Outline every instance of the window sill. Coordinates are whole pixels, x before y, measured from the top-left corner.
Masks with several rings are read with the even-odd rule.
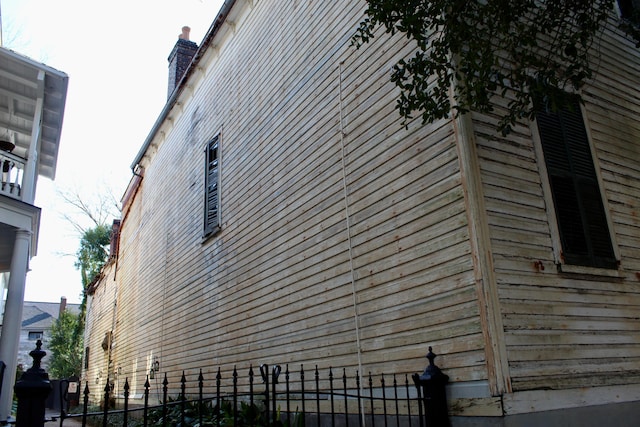
[[[210,240],[212,238],[219,234],[220,230],[221,232],[221,227],[217,226],[218,227],[215,227],[211,230],[203,234],[201,243],[203,244]]]
[[[581,275],[596,276],[622,279],[623,275],[621,274],[620,270],[616,269],[610,269],[591,267],[576,265],[558,264],[558,272],[563,273]]]

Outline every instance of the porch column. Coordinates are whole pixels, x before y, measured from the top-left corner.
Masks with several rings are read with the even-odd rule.
[[[23,185],[21,191],[21,200],[30,204],[34,204],[36,186],[38,175],[38,159],[40,144],[42,125],[44,102],[44,88],[45,74],[42,70],[38,73],[37,82],[37,89],[38,95],[35,107],[35,113],[33,119],[33,125],[31,131],[31,140],[27,156],[23,178]]]
[[[6,423],[10,415],[14,388],[21,327],[27,269],[29,260],[31,233],[26,230],[17,230],[11,264],[9,282],[2,328],[2,333],[0,337],[0,358],[6,365],[0,399],[0,424]]]

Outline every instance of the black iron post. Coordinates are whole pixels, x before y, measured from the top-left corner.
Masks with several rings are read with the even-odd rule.
[[[44,426],[45,418],[45,405],[46,399],[52,389],[47,372],[41,368],[41,360],[46,355],[45,351],[41,350],[42,343],[39,339],[36,344],[36,348],[29,353],[33,360],[33,366],[24,372],[14,387],[18,402],[16,420],[16,426],[21,427],[37,427]]]
[[[426,357],[430,361],[422,375],[414,374],[412,377],[418,391],[418,395],[424,406],[424,419],[426,427],[450,427],[450,421],[448,415],[445,386],[450,378],[445,374],[433,363],[436,356],[432,351],[432,347],[429,347],[429,352]]]

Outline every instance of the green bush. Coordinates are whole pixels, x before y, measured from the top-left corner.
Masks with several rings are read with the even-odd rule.
[[[210,400],[200,403],[196,401],[185,401],[184,424],[182,424],[182,404],[179,398],[168,402],[166,414],[166,425],[178,427],[229,427],[233,426],[242,427],[254,426],[259,427],[303,427],[303,418],[301,414],[295,414],[291,423],[280,421],[280,412],[277,417],[278,421],[268,420],[266,416],[266,411],[262,402],[247,403],[243,401],[239,402],[238,410],[234,411],[231,401],[221,401],[219,412]],[[148,426],[163,426],[163,408],[155,408],[148,413]],[[135,419],[128,424],[134,427],[140,427],[144,424],[142,419]],[[200,424],[200,411],[202,411],[202,424]]]

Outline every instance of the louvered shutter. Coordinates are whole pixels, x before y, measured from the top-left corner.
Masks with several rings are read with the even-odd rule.
[[[587,136],[579,104],[577,99],[571,109],[566,109],[556,113],[538,112],[537,121],[554,202],[562,246],[562,253],[566,263],[570,264],[606,268],[616,268],[616,263],[603,204]]]
[[[640,0],[618,0],[618,4],[620,9],[621,15],[623,18],[632,20],[637,23],[636,20],[640,18]]]
[[[219,191],[218,184],[219,178],[218,137],[216,136],[213,140],[209,142],[206,152],[206,168],[205,185],[206,189],[205,200],[205,223],[204,232],[205,236],[211,234],[219,228]]]

